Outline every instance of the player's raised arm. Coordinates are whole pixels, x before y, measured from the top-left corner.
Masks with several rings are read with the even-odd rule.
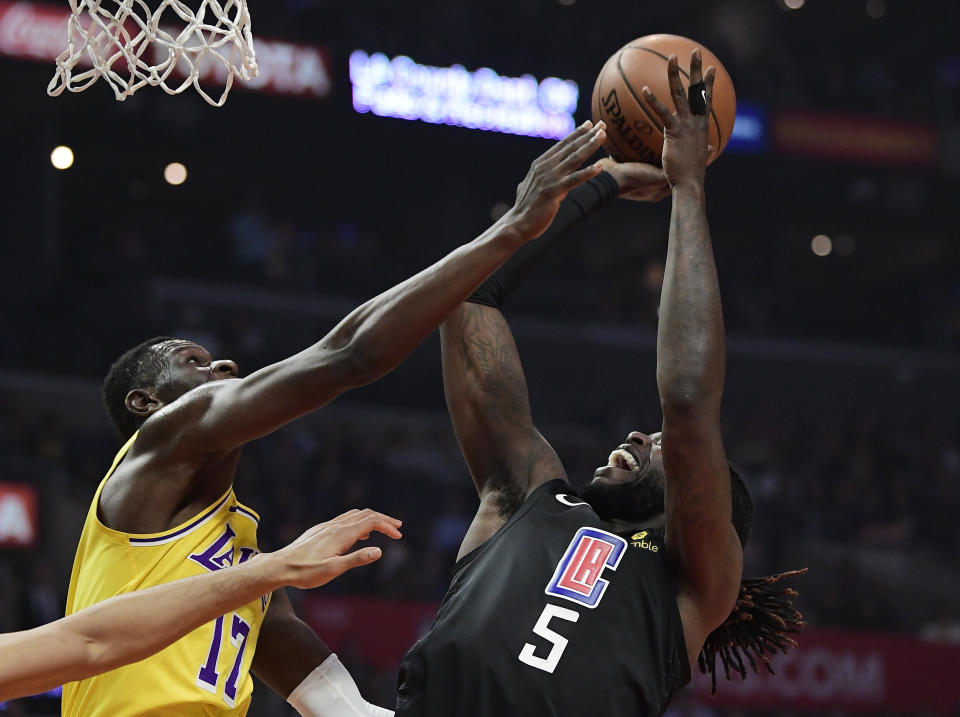
[[[665,127],[663,167],[672,188],[672,211],[665,276],[660,305],[657,345],[657,378],[663,414],[662,448],[666,480],[666,545],[681,567],[683,601],[687,601],[684,619],[688,632],[688,651],[695,656],[705,636],[728,616],[738,593],[743,553],[731,521],[731,480],[721,436],[720,410],[725,374],[725,339],[719,286],[705,210],[704,178],[708,147],[708,122],[713,80],[712,67],[702,76],[699,52],[695,51],[691,63],[690,84],[703,81],[704,94],[693,100],[705,99],[705,113],[694,113],[680,80],[676,56],[668,61],[669,82],[676,113],[672,113],[644,87],[644,93]]]
[[[519,188],[516,204],[487,231],[418,274],[374,298],[354,310],[318,343],[299,353],[239,380],[212,382],[193,391],[177,409],[191,412],[195,421],[148,421],[140,438],[149,442],[147,426],[165,423],[167,430],[183,431],[176,444],[181,450],[210,452],[231,450],[327,403],[344,390],[371,382],[395,368],[439,323],[518,248],[547,230],[567,192],[602,171],[598,162],[582,169],[581,164],[600,147],[605,137],[603,122],[593,127],[588,121],[534,161]],[[164,443],[172,437],[161,429]]]
[[[444,386],[447,404],[459,443],[481,499],[479,519],[486,520],[496,530],[500,514],[519,501],[542,480],[567,476],[554,451],[533,424],[526,382],[514,338],[506,321],[497,307],[465,302],[441,326],[441,340]],[[481,542],[492,532],[484,530]],[[465,546],[467,553],[474,546]]]
[[[609,159],[600,160],[606,171],[572,191],[563,202],[553,223],[543,236],[518,251],[440,326],[445,396],[458,440],[481,499],[480,509],[460,552],[469,552],[499,527],[505,514],[541,483],[552,478],[565,478],[565,472],[554,451],[533,424],[526,383],[515,341],[501,310],[506,297],[529,273],[535,265],[567,232],[619,196],[635,200],[656,201],[670,193],[664,175],[657,167],[638,163],[619,164]]]
[[[64,683],[83,679],[148,657],[202,625],[284,585],[306,588],[319,587],[350,569],[374,562],[380,557],[380,548],[365,548],[346,553],[353,545],[375,531],[399,539],[399,520],[368,510],[351,510],[330,521],[314,526],[285,548],[221,570],[114,597],[48,625],[22,632],[0,635],[0,701],[47,690]]]

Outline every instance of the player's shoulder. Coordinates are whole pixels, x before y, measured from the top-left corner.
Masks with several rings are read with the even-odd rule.
[[[171,438],[190,432],[195,432],[201,429],[203,420],[216,398],[227,387],[228,381],[214,381],[196,387],[164,406],[149,417],[141,426],[137,441],[139,450],[167,443]]]
[[[603,522],[589,503],[579,496],[578,492],[564,479],[556,478],[545,482],[528,494],[523,502],[511,517],[510,523],[523,520],[545,521],[554,528],[577,525],[602,526]]]

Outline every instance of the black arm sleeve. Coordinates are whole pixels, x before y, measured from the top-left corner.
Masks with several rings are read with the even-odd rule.
[[[619,194],[619,186],[614,178],[607,172],[603,172],[569,193],[560,206],[554,221],[542,236],[526,244],[468,298],[468,302],[501,308],[505,299],[528,274],[543,255],[568,231],[604,207]]]

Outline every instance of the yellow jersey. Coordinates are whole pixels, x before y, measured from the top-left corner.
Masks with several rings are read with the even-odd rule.
[[[263,619],[269,603],[269,594],[193,631],[159,653],[141,661],[86,680],[63,686],[62,717],[149,717],[243,716],[248,710],[253,687],[249,671]],[[237,502],[232,488],[195,517],[170,530],[154,534],[127,534],[108,528],[98,519],[97,508],[103,487],[136,439],[136,433],[120,450],[95,495],[84,525],[72,571],[66,610],[68,615],[111,597],[241,563],[257,553],[256,533],[259,515]]]

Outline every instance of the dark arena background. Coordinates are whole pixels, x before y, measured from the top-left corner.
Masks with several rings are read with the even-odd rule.
[[[76,543],[90,499],[119,445],[99,401],[100,380],[117,354],[150,335],[191,337],[248,372],[316,342],[344,313],[478,234],[509,206],[528,165],[551,141],[530,135],[587,119],[594,76],[610,54],[634,37],[663,31],[695,38],[723,59],[737,90],[738,118],[731,146],[708,171],[707,198],[728,330],[728,371],[724,407],[726,446],[758,502],[754,535],[744,557],[747,576],[810,567],[794,584],[808,627],[796,651],[773,662],[777,677],[720,682],[716,698],[699,678],[672,702],[669,715],[956,717],[960,712],[960,206],[960,8],[953,0],[752,0],[644,2],[501,0],[408,3],[325,0],[250,0],[262,76],[252,87],[235,85],[224,108],[210,108],[192,89],[174,97],[149,87],[119,104],[102,81],[82,93],[51,98],[44,92],[65,39],[66,2],[0,0],[0,84],[3,88],[0,296],[0,632],[22,629],[61,617]],[[405,540],[388,546],[380,562],[312,592],[292,592],[300,614],[335,648],[371,702],[392,706],[398,658],[429,624],[477,500],[444,409],[436,336],[391,375],[244,449],[236,493],[262,514],[260,545],[269,550],[350,506],[371,506],[404,519]],[[654,371],[657,302],[663,274],[670,200],[652,206],[619,202],[552,253],[507,306],[526,368],[536,422],[557,448],[574,483],[585,480],[630,429],[657,430],[660,418]],[[460,106],[442,120],[402,82],[456,64],[470,73],[488,67],[492,101],[502,101],[503,78],[535,77],[545,118],[517,120],[518,106],[488,121]],[[0,715],[59,715],[59,698],[53,693],[0,705]],[[294,714],[260,683],[250,716]],[[55,170],[50,152],[69,146],[73,166]],[[187,170],[180,185],[164,180],[171,162]]]

